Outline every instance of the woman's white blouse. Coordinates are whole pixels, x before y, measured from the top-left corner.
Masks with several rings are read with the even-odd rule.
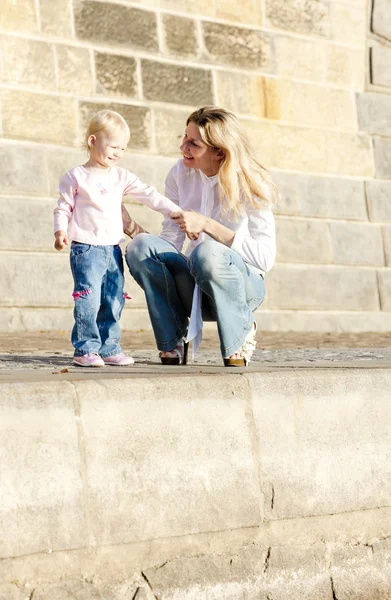
[[[262,275],[271,269],[275,261],[276,249],[275,223],[272,211],[268,208],[256,209],[248,209],[235,220],[231,220],[229,214],[222,212],[218,195],[218,184],[213,187],[214,202],[211,204],[208,216],[235,232],[235,237],[231,247],[246,261],[260,271]],[[201,212],[201,204],[205,175],[197,170],[185,167],[180,159],[167,175],[165,195],[184,210],[190,210]],[[186,236],[170,218],[166,217],[164,221],[161,236],[174,244],[177,249],[181,252]],[[194,242],[190,242],[185,253],[189,256],[195,246]],[[266,195],[269,189],[265,189]]]

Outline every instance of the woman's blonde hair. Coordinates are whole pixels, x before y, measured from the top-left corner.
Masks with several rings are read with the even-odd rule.
[[[250,146],[247,138],[234,114],[222,108],[207,106],[194,111],[188,118],[186,124],[193,122],[199,129],[202,140],[209,146],[223,151],[224,155],[220,164],[219,173],[220,200],[225,211],[231,211],[234,217],[243,212],[245,204],[253,208],[259,208],[260,205],[271,206],[279,199],[279,193],[269,174],[256,158]]]
[[[84,139],[84,146],[89,154],[90,150],[88,140],[91,135],[96,135],[99,131],[115,132],[119,131],[129,136],[130,138],[130,130],[124,118],[117,112],[110,110],[101,110],[94,115],[89,122]]]

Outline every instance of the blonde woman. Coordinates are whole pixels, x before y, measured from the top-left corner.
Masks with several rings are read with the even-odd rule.
[[[254,156],[235,116],[222,108],[203,107],[189,115],[181,147],[182,158],[170,171],[166,180],[166,194],[179,208],[165,219],[160,237],[141,232],[128,246],[126,256],[130,272],[144,291],[161,362],[165,364],[186,364],[188,341],[193,341],[193,357],[201,338],[203,321],[217,321],[222,356],[226,366],[245,366],[249,363],[256,344],[255,340],[256,326],[253,313],[261,304],[265,295],[264,274],[273,266],[276,251],[274,218],[271,207],[279,193],[267,173]],[[129,218],[125,226],[125,233],[143,231]],[[191,240],[184,256],[182,248],[187,234]]]

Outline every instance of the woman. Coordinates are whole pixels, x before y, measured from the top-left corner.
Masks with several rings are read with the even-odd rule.
[[[264,275],[273,265],[275,257],[275,227],[271,206],[278,197],[278,191],[263,168],[255,158],[235,116],[224,109],[213,107],[204,107],[192,113],[187,120],[185,134],[180,148],[183,157],[170,171],[166,180],[166,194],[181,210],[165,219],[160,237],[144,233],[139,234],[127,247],[126,259],[131,274],[144,290],[160,358],[163,364],[186,364],[188,342],[193,339],[193,356],[201,339],[202,320],[217,321],[222,356],[226,366],[247,366],[255,347],[256,325],[253,314],[262,302],[265,294]],[[126,215],[124,231],[131,236],[143,230]],[[185,255],[181,253],[186,235],[191,239]]]

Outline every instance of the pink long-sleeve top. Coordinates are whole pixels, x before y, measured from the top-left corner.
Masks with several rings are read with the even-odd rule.
[[[64,174],[60,181],[60,196],[54,212],[54,232],[61,230],[65,231],[70,240],[94,245],[116,245],[124,240],[121,206],[123,196],[130,195],[153,210],[158,211],[167,216],[174,211],[178,211],[178,206],[161,194],[152,186],[145,184],[135,175],[126,169],[115,166],[111,167],[109,172],[92,173],[82,166],[78,166]]]

